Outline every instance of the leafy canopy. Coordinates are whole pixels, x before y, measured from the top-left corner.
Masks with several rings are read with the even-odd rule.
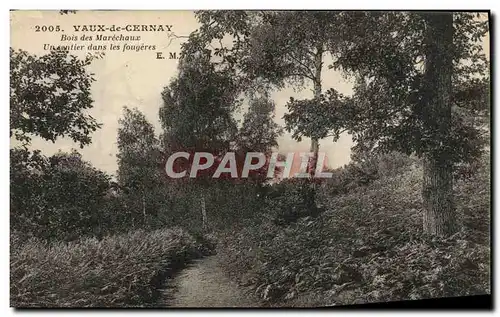
[[[54,142],[57,138],[66,136],[79,143],[82,148],[91,142],[90,134],[100,127],[96,120],[85,111],[93,107],[93,101],[91,97],[91,83],[96,80],[86,69],[94,57],[90,55],[82,60],[64,51],[53,51],[48,54],[41,56],[32,55],[25,51],[10,49],[10,135],[24,144],[29,144],[33,136],[38,136],[46,140]]]

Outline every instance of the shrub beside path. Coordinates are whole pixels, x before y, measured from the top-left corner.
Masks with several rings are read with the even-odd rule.
[[[170,281],[165,284],[170,285],[171,291],[165,291],[165,305],[169,307],[174,307],[178,308],[187,307],[258,307],[259,305],[244,289],[226,276],[218,262],[217,255],[196,260]]]

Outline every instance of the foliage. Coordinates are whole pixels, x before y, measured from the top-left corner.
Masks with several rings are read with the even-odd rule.
[[[287,225],[296,221],[300,218],[311,216],[316,217],[323,209],[307,203],[311,201],[307,195],[315,195],[315,191],[313,191],[309,185],[308,179],[285,179],[276,184],[269,186],[265,192],[265,199],[263,202],[265,217],[277,225]]]
[[[212,47],[221,60],[218,64],[233,71],[237,76],[240,86],[249,94],[271,88],[282,88],[288,85],[300,89],[305,88],[307,83],[313,86],[314,99],[302,100],[302,105],[317,103],[321,97],[322,89],[322,74],[325,56],[336,56],[337,50],[339,12],[333,11],[246,11],[240,12],[214,11],[196,13],[201,26],[185,47],[189,50],[203,49],[211,52]],[[308,169],[311,173],[317,159],[319,147],[319,138],[326,136],[322,127],[325,120],[315,121],[324,118],[324,113],[311,119],[309,117],[301,121],[308,131],[293,134],[299,140],[302,135],[311,136],[311,150],[314,154]],[[221,41],[224,37],[233,39],[232,45],[224,45]],[[295,118],[299,120],[306,115],[302,112]],[[287,130],[294,130],[294,127],[288,126]],[[315,195],[304,195],[312,199]],[[313,205],[314,200],[306,203]],[[295,109],[292,104],[291,111]],[[218,40],[219,44],[213,44]]]
[[[221,61],[217,64],[236,73],[241,88],[248,94],[271,88],[282,88],[287,85],[300,89],[306,87],[306,81],[313,86],[314,99],[301,100],[301,106],[308,106],[312,103],[317,110],[322,91],[322,74],[325,56],[335,56],[337,51],[339,11],[309,11],[305,12],[291,11],[205,11],[196,14],[201,27],[184,47],[189,52],[202,49],[210,52],[212,47]],[[309,167],[311,172],[317,158],[319,147],[318,139],[326,136],[323,125],[330,117],[322,113],[318,116],[304,118],[308,111],[302,111],[292,118],[292,122],[300,121],[307,131],[292,134],[299,140],[303,135],[311,137],[311,148],[315,155]],[[231,45],[224,45],[221,40],[226,37],[233,39]],[[296,108],[292,99],[289,109],[293,112]],[[288,121],[287,131],[296,130]]]
[[[210,55],[206,52],[200,52],[192,56],[187,56],[179,62],[179,74],[162,93],[164,103],[160,109],[160,121],[164,130],[163,140],[169,154],[183,149],[187,152],[204,151],[218,154],[227,150],[237,130],[236,123],[232,116],[233,111],[239,107],[240,102],[237,98],[237,94],[229,73],[219,72],[210,61]]]
[[[210,196],[207,202],[207,209],[211,216],[214,231],[224,230],[229,227],[235,224],[240,224],[254,218],[257,213],[261,210],[264,203],[263,187],[257,186],[251,182],[220,182],[210,186]]]
[[[185,44],[186,51],[191,53],[196,50],[213,48],[216,55],[220,57],[220,64],[234,71],[248,87],[254,84],[259,85],[281,87],[287,83],[301,87],[306,80],[316,81],[316,71],[323,66],[317,64],[316,55],[326,52],[334,53],[335,49],[337,12],[315,11],[302,12],[294,11],[200,11],[195,14],[201,25],[200,29],[192,35],[189,42]],[[229,45],[223,45],[220,40],[228,36],[234,41]]]
[[[491,165],[490,167],[491,154],[487,152],[480,159],[472,174],[465,177],[459,178],[456,182],[455,194],[457,203],[457,211],[462,224],[466,227],[470,229],[467,234],[468,240],[484,244],[488,244],[491,236],[491,212],[480,212],[486,210],[490,211],[491,207]]]
[[[10,149],[10,224],[11,230],[19,230],[27,235],[36,234],[42,232],[40,225],[37,220],[41,217],[40,202],[43,190],[42,184],[43,170],[47,164],[47,158],[38,151],[31,152],[25,149]]]
[[[329,136],[333,136],[334,140],[338,140],[342,132],[346,130],[341,130],[345,125],[342,118],[339,114],[348,111],[348,105],[351,100],[347,97],[333,89],[329,89],[318,97],[313,99],[304,99],[298,100],[291,97],[286,106],[290,112],[284,115],[287,131],[292,133],[292,137],[299,142],[305,137],[321,139]]]
[[[470,13],[453,13],[453,46],[443,53],[451,68],[451,103],[442,103],[451,106],[451,128],[446,130],[431,101],[436,92],[432,79],[439,68],[429,67],[429,48],[439,42],[429,29],[430,13],[385,12],[205,11],[196,14],[201,26],[183,46],[177,75],[163,91],[159,116],[163,132],[157,140],[153,126],[139,110],[125,108],[118,132],[118,183],[111,182],[110,176],[84,161],[76,151],[45,157],[38,151],[26,150],[33,135],[52,142],[66,136],[83,146],[91,143],[90,134],[101,126],[86,112],[93,107],[90,92],[93,76],[85,71],[94,56],[81,60],[60,50],[39,57],[11,49],[10,134],[25,146],[11,150],[11,305],[37,307],[108,307],[141,306],[154,299],[160,278],[213,246],[200,234],[203,223],[195,207],[201,205],[218,235],[222,265],[242,284],[249,286],[268,305],[329,305],[489,293],[489,231],[490,169],[485,144],[489,135],[489,72],[480,41],[488,29],[487,23]],[[268,89],[290,85],[301,89],[309,79],[314,86],[314,98],[287,102],[286,129],[297,141],[308,136],[318,146],[317,140],[349,131],[356,143],[351,163],[333,171],[334,177],[316,186],[304,180],[287,180],[274,184],[265,184],[269,155],[282,131],[274,121],[274,103],[268,99]],[[429,238],[422,235],[422,161],[417,157],[440,156],[454,164],[456,211],[462,230],[448,238]],[[167,156],[177,151],[213,153],[217,164],[228,151],[235,151],[239,176],[247,152],[266,152],[267,163],[248,180],[223,178],[218,182],[208,181],[218,164],[206,170],[197,179],[167,180],[163,175]],[[322,92],[321,75],[327,54],[333,59],[331,66],[355,78],[354,96],[345,96],[332,89]],[[234,115],[243,103],[242,94],[251,98],[240,129]],[[190,229],[191,235],[180,229],[150,230],[175,225]],[[192,165],[193,154],[190,159],[175,167],[185,169]],[[143,230],[111,236],[134,228]],[[441,174],[451,175],[451,168]]]
[[[453,45],[450,49],[450,54],[453,64],[452,75],[452,119],[450,131],[442,132],[435,126],[438,118],[430,117],[431,111],[427,106],[431,93],[437,87],[427,87],[430,83],[424,70],[433,71],[424,67],[430,43],[426,31],[431,13],[416,14],[403,12],[347,12],[341,16],[346,25],[352,26],[350,32],[345,32],[339,49],[338,58],[332,65],[354,75],[356,80],[352,102],[348,102],[336,114],[338,122],[343,122],[337,129],[345,127],[353,134],[354,141],[373,143],[384,150],[397,150],[408,154],[415,153],[420,156],[426,153],[445,151],[449,160],[456,163],[467,161],[479,157],[485,141],[475,123],[487,114],[489,109],[488,94],[489,77],[486,57],[479,42],[488,30],[487,21],[481,21],[472,13],[453,13]]]
[[[74,239],[84,235],[101,235],[106,229],[104,215],[98,213],[106,203],[110,177],[81,159],[81,155],[74,151],[70,153],[59,153],[47,158],[38,150],[28,150],[32,137],[36,136],[48,141],[54,142],[61,137],[68,137],[83,147],[91,142],[90,134],[101,126],[87,111],[93,107],[93,101],[90,95],[91,85],[95,80],[92,74],[87,71],[87,67],[97,55],[89,55],[83,60],[64,51],[54,51],[41,56],[32,55],[25,51],[10,49],[10,136],[21,142],[22,146],[10,149],[11,209],[11,227],[27,236],[35,236],[47,239]]]
[[[154,128],[147,120],[145,116],[137,109],[129,109],[124,106],[123,112],[123,116],[119,121],[119,125],[117,141],[119,153],[117,155],[118,163],[117,180],[122,191],[120,197],[125,204],[125,208],[130,215],[131,225],[136,227],[148,224],[155,225],[158,219],[158,215],[160,207],[165,204],[168,198],[167,191],[167,186],[163,178],[162,165],[163,159],[159,143],[155,135]]]
[[[338,16],[345,28],[352,26],[349,32],[341,32],[335,47],[336,57],[331,66],[354,76],[356,80],[353,97],[345,98],[334,91],[326,96],[315,96],[315,100],[290,101],[288,105],[292,112],[287,118],[287,128],[298,140],[303,136],[319,137],[331,134],[337,139],[341,132],[347,130],[352,136],[355,143],[367,144],[384,152],[396,150],[409,155],[414,154],[424,159],[423,189],[422,194],[425,201],[424,226],[426,233],[438,235],[448,235],[456,232],[452,190],[452,175],[457,164],[471,164],[480,156],[486,142],[484,127],[484,117],[489,112],[488,93],[489,76],[487,61],[479,42],[488,31],[488,21],[482,21],[472,13],[457,13],[359,12],[344,12]],[[321,116],[320,112],[327,112],[327,116]]]
[[[177,160],[173,170],[190,168],[193,163],[194,153],[199,152],[209,152],[219,161],[225,153],[229,151],[237,133],[237,124],[232,114],[242,104],[238,97],[237,85],[233,79],[230,71],[219,71],[211,61],[211,51],[200,51],[191,55],[183,55],[178,65],[179,73],[162,92],[163,104],[160,109],[159,115],[163,131],[161,138],[166,163],[167,157],[176,152],[186,152],[190,154],[188,162]],[[185,186],[202,189],[206,187],[216,166],[212,165],[212,169],[203,170],[194,178],[179,179],[175,184],[179,190],[184,190]]]
[[[368,185],[381,178],[397,175],[420,163],[416,158],[408,156],[398,152],[382,153],[371,153],[362,156],[359,154],[348,164],[343,167],[331,171],[333,175],[331,179],[326,179],[321,186],[326,195],[335,196],[341,194],[345,194],[356,188]]]
[[[46,140],[55,142],[58,137],[66,136],[79,143],[81,147],[91,142],[90,134],[100,127],[94,118],[85,112],[93,107],[93,101],[90,95],[91,84],[95,79],[88,73],[86,68],[91,62],[95,56],[90,55],[82,60],[64,51],[54,51],[42,56],[31,55],[26,51],[10,49],[10,135],[25,144],[29,144],[33,136],[38,136]]]
[[[248,111],[244,114],[242,126],[238,131],[236,145],[238,149],[244,152],[255,152],[268,153],[274,148],[278,147],[277,139],[282,133],[281,127],[276,123],[274,121],[275,104],[271,101],[264,97],[261,97],[250,100]]]
[[[11,149],[11,225],[12,229],[42,238],[49,239],[61,239],[72,240],[84,235],[99,235],[107,230],[106,216],[103,212],[103,208],[106,204],[110,177],[83,160],[78,152],[66,153],[60,152],[48,158],[41,155],[39,151],[30,152],[22,149]]]
[[[221,263],[240,284],[248,286],[266,303],[273,306],[321,306],[479,294],[490,293],[489,248],[489,180],[488,161],[485,157],[484,167],[476,177],[456,184],[459,219],[464,219],[461,231],[450,238],[423,238],[421,226],[422,199],[420,195],[422,170],[420,164],[407,165],[401,173],[389,173],[365,186],[351,188],[346,194],[333,195],[327,190],[318,192],[321,201],[328,209],[316,218],[306,217],[285,226],[278,226],[263,213],[256,215],[255,219],[221,234],[218,253],[222,256]],[[465,197],[476,197],[472,201]]]
[[[124,234],[106,237],[100,241],[94,238],[87,238],[69,243],[60,242],[49,244],[36,240],[31,240],[24,244],[11,249],[11,306],[18,307],[142,307],[154,300],[158,279],[163,279],[166,274],[183,266],[187,261],[200,256],[207,250],[184,230],[175,228],[147,232],[141,230]]]
[[[274,104],[267,99],[267,95],[253,96],[249,101],[249,109],[244,115],[242,126],[238,129],[237,122],[234,117],[235,112],[240,109],[243,100],[238,98],[241,91],[240,83],[231,69],[218,67],[212,60],[212,52],[208,50],[200,50],[190,54],[186,53],[189,48],[185,46],[179,66],[179,75],[162,91],[163,103],[159,113],[163,131],[161,138],[165,163],[168,156],[176,152],[186,152],[190,155],[188,159],[176,159],[173,168],[177,173],[188,169],[192,166],[195,152],[208,152],[214,156],[215,163],[209,168],[198,172],[195,179],[188,177],[188,172],[184,178],[167,180],[172,187],[173,207],[187,211],[182,214],[183,219],[176,218],[184,223],[188,219],[197,225],[199,216],[193,216],[193,206],[202,205],[201,201],[205,201],[209,222],[217,227],[230,221],[239,221],[233,210],[239,210],[236,214],[244,217],[253,212],[250,208],[242,210],[227,208],[223,210],[217,207],[220,202],[228,197],[228,192],[242,194],[250,200],[255,198],[254,194],[258,189],[252,186],[260,186],[265,182],[271,149],[277,145],[277,138],[281,133],[281,129],[273,120]],[[248,178],[240,178],[247,152],[264,152],[267,159],[263,167],[256,171],[250,171]],[[213,175],[227,152],[234,152],[238,176],[236,180],[227,173],[223,173],[220,178],[212,179]],[[222,203],[229,207],[230,202],[226,200]],[[246,189],[249,194],[243,194]],[[231,184],[237,186],[232,189]],[[172,212],[179,214],[178,210]]]

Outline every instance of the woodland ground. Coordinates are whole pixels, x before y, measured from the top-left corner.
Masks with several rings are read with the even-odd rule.
[[[206,248],[183,229],[175,228],[148,232],[137,231],[126,234],[110,236],[99,241],[95,239],[83,239],[68,243],[54,243],[48,244],[34,239],[18,246],[14,240],[11,244],[11,275],[10,302],[13,307],[144,307],[155,303],[159,294],[158,289],[168,275],[183,267],[186,262],[207,253]]]
[[[166,306],[179,308],[186,307],[259,307],[261,303],[250,294],[248,289],[240,286],[234,281],[230,279],[224,271],[224,267],[219,262],[220,260],[218,256],[211,256],[196,260],[176,276],[171,283],[167,283],[170,287],[164,293]]]
[[[350,186],[340,193],[333,184],[323,186],[319,191],[320,202],[327,209],[317,217],[303,217],[288,223],[276,222],[276,215],[296,208],[296,198],[287,190],[267,201],[256,214],[239,225],[216,231],[212,238],[217,240],[217,256],[207,258],[183,271],[173,279],[165,279],[191,260],[210,253],[205,243],[179,228],[150,231],[139,231],[105,237],[101,240],[87,238],[72,242],[46,243],[36,240],[19,243],[14,235],[11,244],[11,307],[134,307],[155,306],[164,294],[159,291],[165,282],[172,283],[174,297],[167,304],[173,306],[323,306],[490,293],[490,179],[489,158],[485,157],[482,165],[470,178],[458,181],[455,186],[458,217],[462,231],[447,239],[425,237],[422,233],[421,166],[416,161],[400,171],[384,173],[367,185]]]
[[[324,187],[320,196],[327,210],[318,217],[307,217],[286,225],[276,225],[273,220],[262,216],[260,223],[250,222],[219,235],[220,241],[218,252],[224,269],[242,285],[249,287],[264,304],[272,306],[322,306],[467,295],[490,294],[490,178],[489,157],[485,156],[479,169],[472,177],[456,182],[456,204],[461,231],[448,239],[425,237],[422,232],[421,167],[417,161],[400,172],[389,172],[367,186],[359,186],[351,189],[345,194],[335,195],[331,193],[331,187]]]

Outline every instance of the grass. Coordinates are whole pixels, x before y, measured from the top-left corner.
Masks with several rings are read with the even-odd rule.
[[[10,290],[11,306],[16,307],[137,307],[146,306],[155,300],[157,287],[165,274],[180,267],[188,260],[200,256],[204,247],[183,229],[163,229],[150,232],[138,231],[120,235],[110,236],[100,240],[89,238],[74,242],[49,244],[34,240],[22,244],[14,244],[11,248],[11,285]]]
[[[252,221],[241,227],[227,231],[220,236],[219,252],[228,273],[242,284],[253,290],[263,303],[272,306],[324,306],[482,294],[490,293],[490,249],[489,245],[490,183],[489,158],[485,159],[484,166],[470,179],[458,181],[455,187],[458,217],[462,228],[458,234],[446,239],[426,237],[422,234],[421,167],[417,164],[398,174],[380,178],[369,185],[355,188],[342,195],[335,195],[328,192],[328,187],[324,188],[320,196],[327,210],[317,218],[307,217],[286,226],[278,226],[269,220]]]
[[[489,158],[485,158],[483,166],[470,179],[458,181],[454,187],[458,216],[462,230],[453,236],[446,239],[424,237],[422,233],[421,166],[414,164],[397,173],[388,173],[366,186],[355,186],[346,193],[331,192],[333,186],[326,186],[319,191],[319,198],[327,210],[317,217],[306,217],[287,225],[278,225],[270,216],[270,210],[287,208],[295,203],[292,197],[268,201],[272,208],[265,208],[256,218],[244,220],[243,224],[217,233],[219,258],[225,271],[241,284],[247,286],[265,306],[325,306],[490,293],[490,179]],[[188,261],[201,255],[207,243],[181,229],[166,229],[148,232],[140,231],[98,239],[82,239],[76,242],[47,244],[37,240],[21,241],[14,235],[11,244],[11,307],[140,307],[149,306],[156,300],[158,288],[166,275],[180,268]]]

